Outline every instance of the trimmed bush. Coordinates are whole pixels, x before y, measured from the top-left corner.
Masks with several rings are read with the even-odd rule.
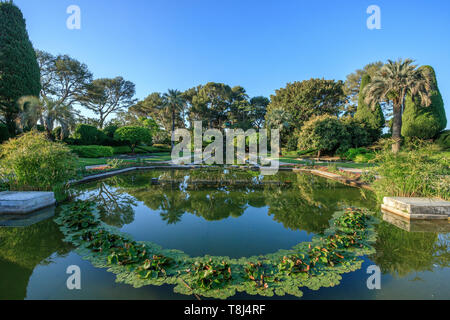
[[[133,154],[135,149],[139,144],[144,143],[151,144],[152,140],[151,131],[147,128],[132,126],[125,126],[117,129],[114,136],[116,140],[126,142],[130,147]]]
[[[35,131],[31,131],[8,141],[2,144],[0,154],[0,175],[7,179],[11,190],[52,190],[54,186],[63,184],[75,176],[76,164],[76,156],[72,154],[69,148],[65,145],[61,143],[52,142],[47,139],[44,133],[39,133]]]
[[[87,158],[91,158],[110,157],[114,155],[114,150],[112,147],[108,146],[89,145],[87,146],[70,146],[70,149],[76,154],[80,157]]]
[[[9,136],[9,131],[7,126],[3,124],[0,124],[0,144],[9,139],[10,135]]]
[[[94,126],[83,124],[79,124],[76,128],[72,138],[76,139],[79,145],[102,145],[103,143],[106,139],[106,135],[100,130],[99,130]]]
[[[369,144],[374,142],[378,140],[382,132],[382,129],[385,123],[385,119],[380,105],[378,104],[376,105],[374,110],[364,102],[365,98],[364,89],[371,81],[369,74],[365,74],[361,79],[361,83],[358,104],[357,110],[355,114],[354,118],[361,123],[368,134],[370,139]]]
[[[432,90],[430,95],[431,105],[427,107],[423,106],[419,97],[417,97],[413,100],[410,95],[407,96],[405,102],[405,110],[402,117],[402,135],[405,137],[413,137],[423,139],[431,139],[437,136],[442,130],[446,128],[447,122],[443,100],[438,88],[436,77],[434,70],[431,66],[423,66],[419,68],[423,73],[426,73],[433,79],[432,84]]]

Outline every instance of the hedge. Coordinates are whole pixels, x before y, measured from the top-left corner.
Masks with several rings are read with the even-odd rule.
[[[91,145],[87,146],[69,146],[72,152],[76,154],[80,157],[87,158],[91,158],[110,157],[114,155],[114,150],[112,147],[106,146]]]

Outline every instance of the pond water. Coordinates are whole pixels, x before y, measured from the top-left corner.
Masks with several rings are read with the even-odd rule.
[[[304,173],[281,172],[274,176],[261,177],[258,172],[234,170],[210,170],[189,171],[151,171],[126,174],[78,186],[73,191],[74,198],[94,200],[97,204],[103,221],[133,236],[135,240],[151,241],[165,248],[181,250],[192,256],[212,255],[236,258],[271,253],[281,249],[288,249],[301,242],[308,241],[325,230],[333,213],[349,206],[362,207],[377,213],[378,209],[372,193]],[[70,244],[64,242],[57,225],[51,218],[27,227],[0,227],[0,299],[188,299],[193,297],[176,294],[170,285],[144,287],[137,289],[125,284],[115,282],[115,275],[103,269],[95,268],[81,257]],[[401,299],[405,298],[450,299],[449,232],[408,232],[382,220],[379,213],[380,222],[376,227],[378,235],[375,254],[365,257],[361,269],[344,275],[340,285],[315,291],[303,289],[303,299]],[[71,265],[77,265],[82,269],[82,290],[68,290],[66,268]],[[367,285],[367,267],[375,264],[381,268],[381,290],[368,290]],[[232,298],[245,299],[255,297],[240,293]]]

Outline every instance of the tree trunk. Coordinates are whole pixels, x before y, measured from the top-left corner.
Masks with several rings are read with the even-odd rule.
[[[401,141],[401,136],[402,116],[402,106],[400,105],[395,106],[394,104],[393,113],[393,117],[392,136],[393,140],[394,138],[394,143],[392,146],[392,152],[394,153],[398,153],[400,149]]]
[[[172,112],[172,136],[175,130],[175,109],[173,109]],[[172,139],[171,144],[172,150],[174,147],[174,142]]]

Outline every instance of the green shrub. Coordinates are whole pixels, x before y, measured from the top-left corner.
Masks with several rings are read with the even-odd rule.
[[[144,143],[151,144],[152,140],[151,131],[147,128],[132,126],[125,126],[117,129],[114,135],[114,138],[119,141],[123,141],[127,143],[130,147],[133,154],[135,149],[139,144]]]
[[[77,144],[82,145],[102,145],[106,139],[106,134],[99,130],[94,126],[83,124],[79,124],[76,128],[72,137],[79,141],[78,142]]]
[[[369,127],[364,123],[361,123],[360,121],[350,117],[340,119],[344,127],[348,134],[348,141],[343,141],[340,146],[339,150],[348,150],[344,147],[348,146],[353,148],[357,148],[367,146],[379,138],[379,134],[374,132],[374,130]]]
[[[442,132],[435,141],[436,144],[444,150],[450,149],[450,130],[445,130],[447,131]]]
[[[432,90],[430,94],[431,104],[429,107],[423,106],[419,97],[412,99],[410,95],[407,96],[405,102],[405,110],[402,117],[402,136],[407,137],[414,137],[422,139],[433,139],[441,131],[446,128],[447,122],[443,100],[438,88],[435,72],[431,66],[423,66],[419,69],[424,73],[428,73],[432,79]]]
[[[450,166],[449,159],[439,155],[431,146],[418,148],[402,151],[397,154],[392,153],[389,149],[382,150],[376,154],[376,159],[378,166],[373,169],[373,173],[382,177],[374,182],[373,186],[380,200],[385,196],[427,197],[439,197],[448,200],[450,199]]]
[[[359,154],[355,156],[354,161],[356,163],[367,163],[375,158],[375,155],[371,153],[366,153],[368,154]]]
[[[350,147],[350,137],[344,125],[336,117],[328,115],[315,117],[305,123],[301,129],[297,134],[298,138],[298,147],[301,151],[313,149],[319,150],[319,157],[321,152],[321,151],[334,152],[340,147],[345,146]]]
[[[71,153],[70,149],[63,144],[50,141],[46,139],[45,134],[31,131],[9,141],[3,144],[0,151],[1,175],[9,180],[9,185],[12,190],[52,190],[54,186],[65,183],[75,176],[76,164],[76,156]]]
[[[9,131],[7,126],[3,124],[0,124],[0,144],[9,139],[10,135],[9,136]]]
[[[368,149],[364,148],[350,148],[344,153],[344,157],[348,160],[355,160],[356,156],[366,154],[370,152]]]
[[[114,150],[112,147],[108,146],[89,145],[87,146],[70,146],[70,149],[76,154],[80,157],[87,158],[91,158],[110,157],[114,155]]]

